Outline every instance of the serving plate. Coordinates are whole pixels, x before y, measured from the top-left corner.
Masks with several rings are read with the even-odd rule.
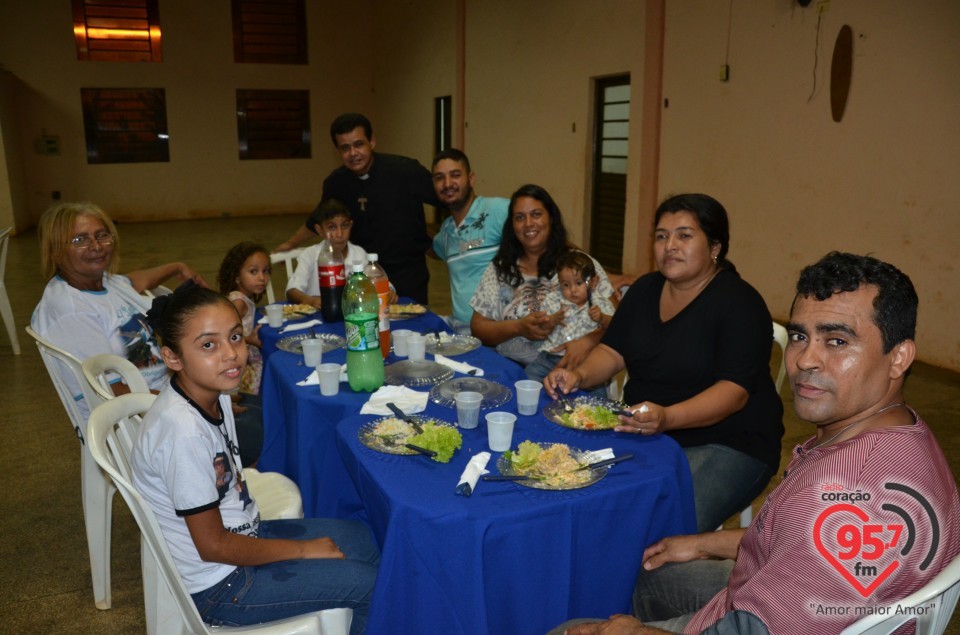
[[[377,425],[388,419],[395,419],[396,417],[390,416],[377,419],[362,425],[358,431],[358,440],[365,446],[371,449],[382,453],[398,455],[418,455],[415,450],[405,447],[408,439],[417,435],[413,431],[407,436],[402,435],[393,437],[377,434],[376,429]],[[455,429],[454,424],[434,418],[415,415],[409,415],[421,425],[432,422],[438,426],[447,427]]]
[[[588,475],[583,482],[556,484],[534,478],[512,481],[519,485],[534,489],[561,491],[566,490],[580,489],[592,485],[605,477],[611,466],[601,467],[584,470]],[[501,475],[510,476],[521,474],[505,456],[501,455],[497,462],[497,469]],[[588,464],[590,452],[570,447],[570,455],[581,464]],[[551,447],[555,443],[537,443],[543,450]]]
[[[456,407],[455,397],[457,393],[467,391],[477,392],[484,396],[481,402],[481,409],[495,407],[507,402],[512,398],[512,391],[506,386],[483,378],[475,377],[459,377],[461,378],[450,379],[433,387],[430,392],[431,400],[441,405],[449,407]]]
[[[315,338],[323,340],[322,353],[341,348],[345,345],[345,339],[341,336],[335,334],[325,333],[314,334],[306,333],[301,333],[285,337],[276,343],[276,347],[280,350],[291,353],[302,355],[302,340]]]
[[[448,367],[430,360],[422,360],[418,361],[406,360],[393,363],[385,367],[385,383],[389,385],[404,385],[410,387],[417,387],[436,384],[447,380],[454,376],[454,371]]]
[[[439,343],[434,335],[427,333],[425,336],[425,352],[432,354],[440,354],[446,356],[451,356],[463,354],[469,352],[478,348],[482,344],[478,338],[468,335],[452,335],[448,333],[439,333],[440,338]]]
[[[390,320],[404,320],[422,317],[428,314],[429,310],[425,305],[413,304],[409,304],[405,305],[391,305],[391,308],[396,307],[394,310],[389,310],[388,315]],[[414,310],[401,310],[405,307],[410,307]]]
[[[590,427],[578,425],[575,421],[571,421],[563,406],[563,400],[555,400],[543,408],[543,415],[550,421],[564,427],[584,431],[598,431],[609,430],[618,425],[618,421],[609,426],[597,425]],[[615,410],[622,410],[628,406],[624,403],[587,395],[582,395],[572,399],[565,400],[576,410],[580,407],[581,411],[586,408],[599,408],[610,411]]]

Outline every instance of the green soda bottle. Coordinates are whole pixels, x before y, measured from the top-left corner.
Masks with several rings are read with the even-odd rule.
[[[346,283],[341,304],[345,322],[347,375],[350,388],[355,391],[373,392],[384,384],[384,366],[379,343],[379,298],[373,283],[363,273],[363,264],[354,264],[352,268],[352,274]]]

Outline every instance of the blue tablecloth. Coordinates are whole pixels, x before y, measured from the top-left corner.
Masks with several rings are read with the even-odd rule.
[[[304,380],[313,370],[302,366],[302,356],[276,349],[276,343],[284,337],[277,329],[264,325],[259,332],[265,361],[261,390],[263,404],[264,446],[258,464],[258,469],[280,472],[292,478],[300,487],[305,513],[308,517],[327,517],[336,515],[326,500],[319,497],[319,485],[325,481],[323,474],[328,470],[343,470],[338,454],[325,451],[334,448],[334,427],[342,420],[358,413],[371,394],[353,392],[345,382],[341,382],[339,395],[323,398],[317,386],[296,386],[297,382]],[[482,347],[456,359],[480,365],[503,378],[510,385],[523,372],[516,364],[497,355],[492,349]],[[393,328],[405,328],[420,332],[450,331],[442,320],[432,312],[422,317],[393,321]],[[344,322],[316,325],[316,332],[344,335]],[[323,361],[343,364],[347,357],[343,348],[324,353]],[[401,361],[391,353],[385,363]],[[292,334],[303,334],[301,329]]]
[[[480,428],[462,431],[464,447],[445,465],[421,456],[397,456],[378,453],[361,445],[356,435],[361,425],[376,418],[357,414],[369,394],[352,392],[344,382],[337,397],[322,397],[317,387],[296,387],[309,371],[296,363],[301,357],[280,351],[268,357],[263,384],[265,443],[259,468],[286,473],[300,485],[306,515],[357,518],[370,524],[383,555],[367,630],[370,634],[390,633],[541,634],[572,616],[604,616],[630,610],[631,593],[645,546],[664,536],[695,531],[692,485],[685,457],[676,442],[662,435],[643,437],[610,432],[581,432],[556,426],[541,415],[518,416],[512,445],[524,440],[563,442],[580,449],[613,448],[617,454],[634,453],[636,459],[616,465],[604,479],[587,488],[565,492],[532,490],[515,483],[481,482],[470,499],[454,495],[454,488],[466,464],[475,453],[488,450],[482,410]],[[484,368],[488,378],[511,387],[523,375],[519,367],[486,347],[455,358]],[[429,402],[426,414],[446,421],[456,421],[455,409]],[[402,323],[405,328],[431,333],[436,327],[430,316]],[[346,353],[342,349],[325,355],[325,360],[342,362]],[[515,397],[496,409],[517,413]],[[488,469],[495,473],[498,453],[493,453]],[[549,400],[543,394],[539,411]]]

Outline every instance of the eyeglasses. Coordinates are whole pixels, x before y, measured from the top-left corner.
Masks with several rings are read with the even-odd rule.
[[[85,250],[92,246],[93,242],[95,241],[102,246],[107,246],[113,244],[116,238],[109,232],[101,232],[96,234],[92,237],[88,235],[81,235],[73,237],[69,242],[71,246],[79,250]]]

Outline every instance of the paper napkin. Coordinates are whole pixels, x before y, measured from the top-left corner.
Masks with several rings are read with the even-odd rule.
[[[314,386],[319,385],[319,378],[316,370],[313,370],[303,381],[297,382],[297,386]],[[339,378],[340,382],[344,382],[348,380],[346,372],[346,364],[342,364]]]
[[[437,353],[434,357],[435,361],[450,368],[459,373],[471,375],[480,377],[484,375],[484,370],[466,363],[456,361]]]
[[[597,450],[586,452],[581,456],[582,462],[583,462],[588,464],[614,458],[615,455],[611,447],[606,449]]]
[[[489,452],[480,452],[472,457],[460,477],[455,493],[467,497],[471,495],[476,486],[479,477],[490,472],[485,468],[491,456]]]
[[[404,386],[389,386],[385,385],[374,392],[360,410],[361,414],[390,415],[394,413],[385,405],[392,402],[405,413],[409,414],[422,412],[426,409],[429,393],[416,391]]]
[[[318,319],[312,319],[305,322],[287,325],[280,328],[279,333],[287,333],[293,331],[310,328],[324,323]]]

